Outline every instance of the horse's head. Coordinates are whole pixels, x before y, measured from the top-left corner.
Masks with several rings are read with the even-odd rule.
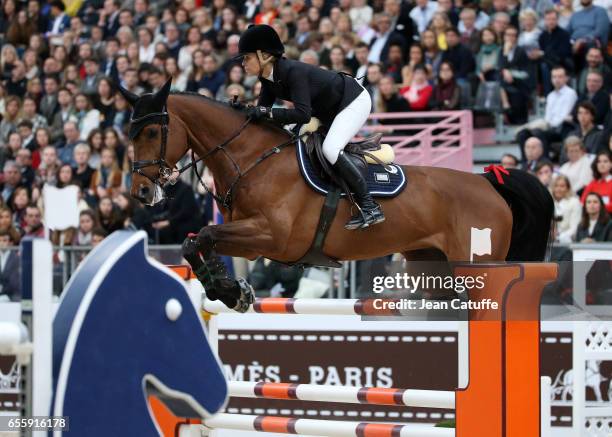
[[[177,162],[185,153],[187,149],[187,143],[186,132],[177,121],[176,117],[170,115],[167,106],[171,83],[171,78],[159,91],[138,96],[120,86],[119,90],[133,108],[128,135],[134,146],[134,160],[132,171],[131,195],[143,203],[152,205],[164,199],[164,187],[172,178],[172,172]]]

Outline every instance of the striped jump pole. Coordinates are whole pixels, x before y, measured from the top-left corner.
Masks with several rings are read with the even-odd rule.
[[[405,406],[431,408],[455,409],[455,391],[449,391],[383,388],[368,388],[306,384],[277,383],[257,382],[228,381],[229,396],[244,398],[257,398],[345,403],[377,405]]]
[[[221,413],[202,421],[203,426],[213,429],[228,429],[258,432],[280,433],[285,434],[336,437],[455,437],[455,430],[451,428],[437,428],[432,426],[406,425],[379,423],[319,420],[268,416],[242,415]]]
[[[293,298],[257,298],[251,307],[247,312],[253,313],[276,314],[297,314],[320,315],[362,315],[380,316],[401,315],[401,311],[385,308],[381,308],[382,302],[386,303],[398,300],[392,299],[317,299],[301,298],[297,299]],[[203,310],[211,314],[228,313],[235,313],[235,311],[227,307],[220,301],[203,300]]]

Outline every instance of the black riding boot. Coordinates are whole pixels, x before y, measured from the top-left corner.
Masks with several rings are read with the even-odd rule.
[[[345,228],[350,230],[355,229],[364,228],[384,221],[385,219],[381,206],[373,200],[372,196],[368,191],[367,183],[363,175],[360,170],[351,159],[346,156],[343,151],[341,151],[335,164],[334,168],[347,184],[353,193],[360,209],[346,224]]]

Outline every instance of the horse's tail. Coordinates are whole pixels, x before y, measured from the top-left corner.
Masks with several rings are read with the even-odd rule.
[[[551,238],[554,210],[554,203],[551,195],[535,176],[521,170],[509,169],[507,176],[498,170],[489,172],[483,175],[506,201],[512,211],[513,223],[510,247],[506,259],[508,261],[541,261],[546,258]],[[503,179],[503,183],[499,183],[499,178]]]

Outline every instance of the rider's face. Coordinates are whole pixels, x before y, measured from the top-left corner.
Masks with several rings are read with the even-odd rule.
[[[257,76],[260,72],[260,66],[259,62],[255,53],[247,53],[243,58],[242,64],[247,75],[253,75]]]

